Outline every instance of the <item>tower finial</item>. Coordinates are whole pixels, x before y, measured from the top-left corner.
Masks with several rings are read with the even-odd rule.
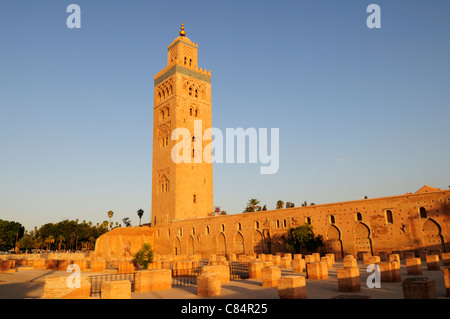
[[[182,22],[181,27],[180,36],[183,36],[183,38],[186,34],[184,30],[184,25]]]

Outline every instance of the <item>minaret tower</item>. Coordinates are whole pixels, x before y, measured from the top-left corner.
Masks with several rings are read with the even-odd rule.
[[[176,220],[209,216],[213,211],[213,175],[212,164],[204,161],[195,163],[194,159],[211,141],[202,139],[205,130],[212,127],[211,118],[211,73],[198,67],[197,51],[199,47],[187,37],[182,23],[180,34],[168,47],[168,55],[167,66],[155,75],[154,80],[153,155],[152,180],[152,199],[151,224],[156,225],[170,222]],[[184,128],[190,131],[190,154],[192,161],[179,163],[172,159],[172,149],[181,140],[171,140],[171,134],[177,128]],[[201,122],[201,134],[197,127]],[[194,133],[194,120],[197,125]]]

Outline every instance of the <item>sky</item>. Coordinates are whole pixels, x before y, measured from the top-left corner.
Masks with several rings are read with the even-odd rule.
[[[320,204],[403,194],[416,191],[425,184],[444,189],[450,188],[450,58],[450,2],[446,0],[426,0],[258,1],[249,0],[231,1],[53,0],[31,1],[1,0],[0,9],[0,219],[20,222],[27,230],[68,219],[98,223],[108,219],[107,211],[114,211],[112,221],[121,223],[127,216],[135,227],[139,222],[136,211],[144,209],[143,222],[150,222],[151,205],[153,90],[154,75],[167,65],[167,47],[178,35],[182,21],[188,38],[198,44],[199,66],[212,73],[212,121],[215,128],[279,128],[279,171],[271,175],[260,175],[261,164],[214,163],[214,205],[231,214],[242,213],[249,199],[256,198],[273,210],[277,201]],[[67,28],[69,4],[77,4],[81,9],[81,28]],[[365,10],[373,2],[380,7],[381,28],[369,28],[366,22],[371,13]]]

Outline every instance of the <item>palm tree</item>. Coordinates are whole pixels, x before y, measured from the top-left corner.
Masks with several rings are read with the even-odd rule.
[[[141,209],[140,208],[137,212],[137,214],[139,218],[140,222],[139,221],[139,226],[141,226],[141,219],[144,213],[145,212]]]
[[[61,246],[62,242],[66,239],[61,235],[60,234],[59,239],[58,251],[61,252]]]
[[[45,239],[45,243],[47,244],[47,251],[49,251],[50,245],[55,242],[54,237],[52,235],[48,235],[50,236]]]
[[[110,225],[111,223],[111,218],[113,217],[114,213],[112,211],[108,211],[108,214],[107,212],[109,219],[110,217]]]
[[[259,206],[257,205],[261,202],[259,200],[255,199],[250,199],[244,212],[255,212]]]
[[[284,202],[282,200],[278,200],[276,204],[276,209],[282,209],[284,206]]]

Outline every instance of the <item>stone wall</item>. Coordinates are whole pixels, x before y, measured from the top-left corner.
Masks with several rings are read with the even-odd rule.
[[[193,255],[208,256],[212,254],[222,255],[263,253],[274,254],[287,251],[285,244],[288,229],[310,222],[314,228],[314,232],[323,236],[325,245],[322,249],[321,253],[334,253],[338,259],[348,254],[356,256],[367,252],[371,255],[396,252],[425,250],[426,254],[437,252],[450,251],[450,190],[439,190],[426,186],[413,194],[409,193],[404,195],[292,208],[250,213],[180,220],[151,227],[117,228],[99,238],[96,247],[96,254],[107,257],[123,255],[128,241],[131,253],[139,248],[143,242],[150,242],[158,255]]]

